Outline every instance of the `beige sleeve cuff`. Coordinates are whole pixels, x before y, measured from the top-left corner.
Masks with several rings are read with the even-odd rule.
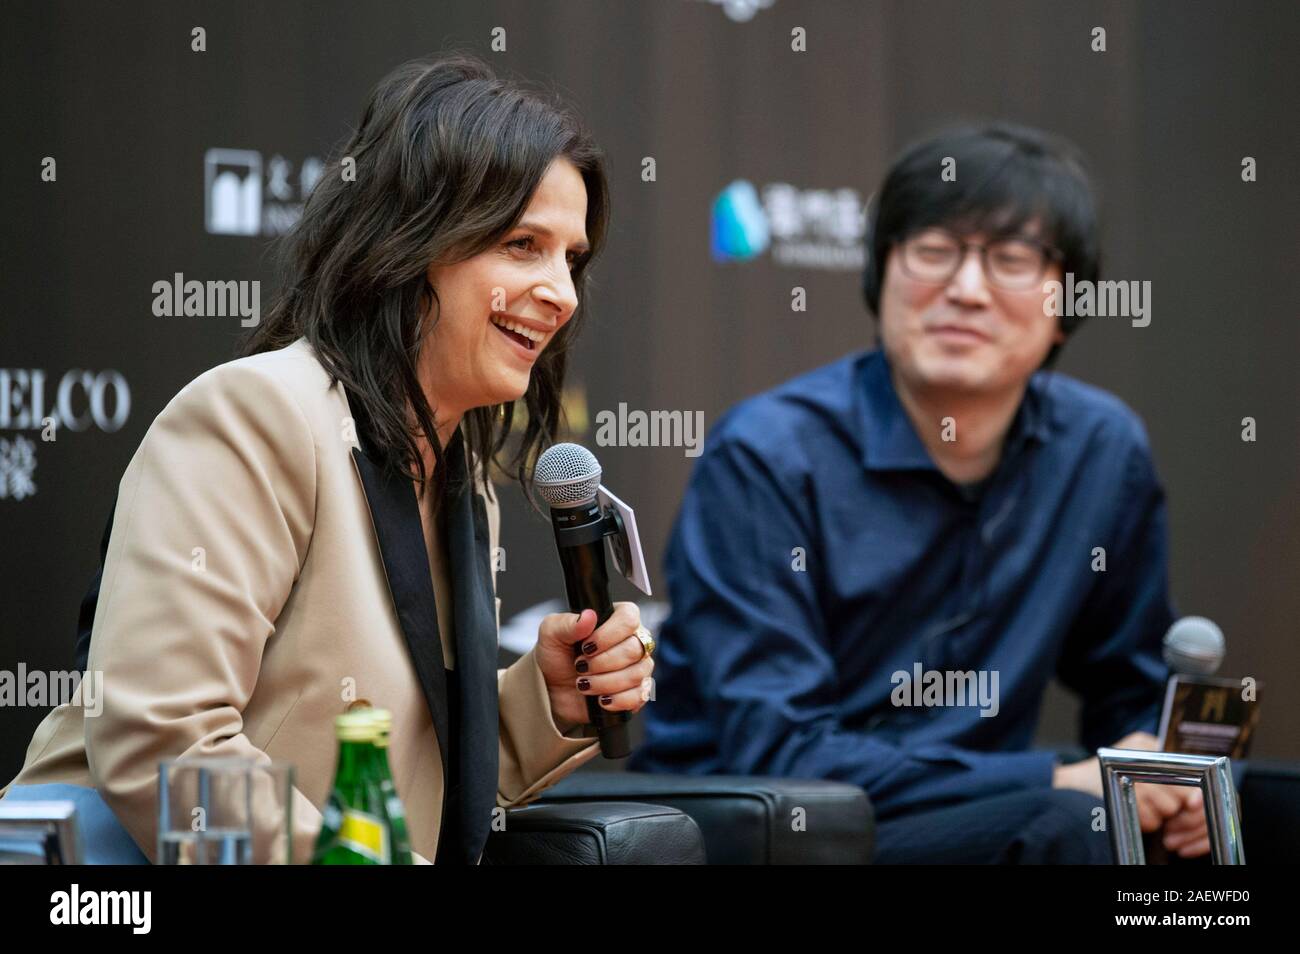
[[[596,755],[599,750],[597,739],[580,737],[581,726],[572,727],[567,735],[555,723],[545,682],[532,650],[509,667],[498,671],[500,743],[498,806],[507,807],[525,804]]]

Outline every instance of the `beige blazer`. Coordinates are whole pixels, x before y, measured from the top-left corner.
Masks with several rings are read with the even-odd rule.
[[[393,711],[390,765],[407,812],[413,849],[424,861],[435,858],[443,825],[448,720],[447,665],[460,679],[462,733],[479,731],[462,750],[466,778],[487,777],[487,806],[470,781],[457,825],[469,847],[459,861],[477,862],[495,808],[523,804],[598,753],[597,740],[553,721],[543,677],[531,652],[503,671],[495,668],[499,605],[489,551],[497,546],[498,508],[494,493],[479,482],[448,515],[450,574],[426,548],[412,483],[399,477],[386,482],[365,452],[366,423],[340,383],[333,387],[310,345],[303,339],[286,348],[229,362],[199,376],[176,395],[153,422],[122,478],[93,626],[88,669],[103,675],[103,711],[95,717],[72,703],[59,706],[38,726],[15,784],[62,782],[95,787],[145,854],[155,859],[158,762],[187,755],[234,756],[292,761],[298,777],[292,810],[295,861],[309,859],[333,777],[337,752],[332,720],[358,698]],[[273,816],[261,790],[253,814],[266,824]]]

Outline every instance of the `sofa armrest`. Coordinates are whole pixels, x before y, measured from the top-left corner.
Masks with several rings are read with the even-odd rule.
[[[506,811],[503,830],[490,832],[481,863],[503,865],[548,864],[705,864],[703,838],[693,819],[677,810],[663,805],[621,801],[580,801],[557,804],[531,804]]]
[[[749,776],[689,776],[668,774],[579,770],[546,791],[539,800],[543,804],[571,803],[594,799],[659,803],[677,809],[692,817],[702,833],[709,864],[869,864],[874,846],[874,815],[866,792],[858,786],[832,781]]]

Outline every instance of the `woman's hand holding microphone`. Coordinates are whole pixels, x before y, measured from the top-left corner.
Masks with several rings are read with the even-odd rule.
[[[603,625],[596,627],[597,613],[589,608],[580,614],[567,613],[551,614],[542,619],[535,655],[548,689],[553,717],[561,732],[566,733],[576,725],[588,722],[586,697],[597,697],[602,708],[611,711],[638,712],[652,696],[653,640],[640,623],[639,608],[632,602],[615,602],[614,612]],[[575,657],[573,645],[581,640],[582,655]]]

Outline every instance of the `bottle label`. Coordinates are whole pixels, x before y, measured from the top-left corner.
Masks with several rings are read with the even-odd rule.
[[[338,844],[380,864],[391,864],[392,859],[387,828],[382,819],[370,814],[354,809],[344,809],[338,835]]]

